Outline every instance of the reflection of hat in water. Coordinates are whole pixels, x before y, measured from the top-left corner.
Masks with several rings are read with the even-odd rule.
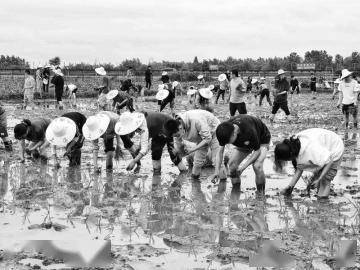
[[[100,113],[97,114],[93,116],[90,116],[86,121],[82,129],[83,130],[83,134],[86,139],[93,140],[100,138],[106,131],[110,122],[110,117],[107,115],[100,112]]]
[[[204,98],[209,99],[213,97],[213,95],[212,91],[208,88],[202,88],[200,89],[199,90],[199,94]]]
[[[218,79],[220,82],[225,81],[227,77],[226,76],[225,74],[220,74],[218,78]]]
[[[161,101],[162,100],[163,100],[169,96],[169,91],[165,89],[161,89],[157,92],[156,97],[156,99]]]
[[[98,67],[100,68],[95,68],[95,72],[99,75],[104,76],[106,75],[106,71],[105,71],[104,67]]]
[[[351,75],[353,72],[351,72],[347,69],[343,69],[342,72],[341,80],[342,80]]]
[[[128,112],[124,112],[120,117],[119,121],[116,123],[115,128],[115,133],[119,135],[126,135],[132,133],[142,125],[143,121],[146,121],[144,114],[135,112],[133,113]]]
[[[47,128],[46,133],[46,138],[52,145],[61,146],[66,146],[75,137],[76,131],[76,125],[74,121],[66,117],[60,117],[55,119],[51,122]]]
[[[113,90],[109,91],[106,95],[106,97],[108,100],[112,100],[113,99],[118,95],[119,91],[117,90]]]

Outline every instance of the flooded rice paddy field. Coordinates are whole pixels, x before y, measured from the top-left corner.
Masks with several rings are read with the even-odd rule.
[[[255,255],[260,252],[267,240],[279,240],[279,251],[291,257],[292,263],[287,269],[336,269],[335,257],[341,240],[357,240],[359,245],[360,217],[359,153],[359,131],[351,129],[344,133],[341,111],[335,108],[336,102],[328,95],[322,94],[313,100],[310,95],[294,96],[292,107],[293,124],[286,124],[283,113],[277,115],[275,123],[271,125],[268,119],[270,109],[266,103],[261,109],[253,104],[248,106],[249,113],[263,118],[272,133],[272,144],[284,137],[310,127],[321,127],[336,131],[345,139],[346,150],[341,167],[333,183],[333,192],[328,201],[318,201],[313,191],[309,197],[305,190],[305,182],[300,180],[291,199],[285,199],[277,193],[287,185],[293,172],[290,166],[286,175],[273,172],[273,145],[270,149],[265,165],[267,180],[265,198],[256,198],[254,175],[251,166],[243,173],[241,190],[233,189],[230,181],[213,184],[206,179],[213,171],[213,168],[204,169],[200,182],[192,182],[189,174],[179,174],[165,150],[162,161],[162,175],[153,175],[151,159],[149,153],[142,161],[142,168],[138,174],[126,172],[125,168],[130,159],[129,153],[117,163],[113,172],[102,171],[100,175],[93,174],[90,142],[86,142],[83,149],[81,170],[68,171],[67,160],[63,159],[61,169],[55,169],[51,160],[45,166],[28,159],[25,164],[19,163],[16,144],[14,153],[8,154],[0,149],[0,269],[71,269],[60,260],[22,247],[27,240],[54,240],[54,244],[64,251],[81,253],[86,263],[94,256],[95,244],[101,240],[111,240],[111,260],[106,269],[253,269],[254,261],[260,264],[265,255],[257,259]],[[45,110],[40,108],[30,111],[17,109],[17,104],[5,103],[11,137],[14,125],[24,118],[60,116],[63,112],[52,108]],[[95,112],[94,99],[79,100],[78,110],[89,116]],[[222,103],[214,107],[215,114],[222,120],[228,117],[228,105]],[[157,110],[156,102],[138,102],[138,109]],[[186,100],[178,98],[177,110],[186,110]],[[358,256],[352,269],[359,269],[360,263]],[[101,151],[102,163],[105,155]]]

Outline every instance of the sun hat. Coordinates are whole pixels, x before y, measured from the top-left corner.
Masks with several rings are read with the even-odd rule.
[[[86,121],[82,129],[84,137],[89,140],[95,140],[101,137],[106,131],[110,122],[110,118],[109,116],[101,112],[97,114],[89,117]]]
[[[281,75],[285,73],[286,73],[283,69],[279,69],[277,73],[277,75]]]
[[[55,68],[54,71],[54,73],[60,76],[64,76],[64,74],[62,72],[60,68]]]
[[[197,78],[199,80],[203,79],[204,77],[202,74],[200,75],[198,75]]]
[[[187,95],[190,96],[191,96],[197,93],[198,91],[197,90],[193,88],[194,89],[190,89],[187,91]]]
[[[265,80],[265,77],[261,77],[260,80]]]
[[[100,68],[95,68],[95,72],[99,75],[104,76],[106,75],[106,71],[105,71],[104,67],[98,67]]]
[[[216,87],[214,85],[210,85],[209,84],[208,89],[212,90]]]
[[[225,81],[227,77],[226,78],[226,74],[220,74],[218,78],[218,79],[220,82]]]
[[[163,71],[162,74],[162,76],[165,76],[169,74],[165,71]]]
[[[338,77],[334,82],[335,83],[339,84],[341,81]]]
[[[178,81],[174,81],[172,84],[173,89],[174,88],[178,86],[179,84],[179,82]]]
[[[106,95],[106,97],[108,100],[112,100],[113,99],[118,95],[119,91],[117,90],[113,90],[109,91]]]
[[[258,82],[258,80],[254,78],[255,79],[252,79],[251,83],[254,84],[257,82]]]
[[[72,84],[68,84],[67,86],[70,91],[72,91],[76,89],[77,88],[76,85]]]
[[[199,94],[204,98],[209,99],[213,97],[213,95],[212,91],[208,88],[202,88],[200,89],[199,90]]]
[[[142,125],[143,121],[146,121],[145,118],[144,114],[136,112],[131,113],[129,112],[124,112],[120,117],[119,121],[116,123],[115,128],[115,133],[121,136],[122,135],[126,135],[132,133]]]
[[[47,141],[49,141],[52,145],[61,146],[65,146],[70,142],[72,141],[75,136],[76,132],[76,125],[74,121],[66,117],[59,117],[55,119],[49,124],[49,125],[46,130],[46,134],[45,134]]]
[[[168,90],[164,89],[160,89],[157,93],[156,95],[156,99],[161,101],[168,97],[170,93]]]
[[[342,71],[342,75],[340,80],[342,80],[351,75],[353,72],[351,72],[347,69],[343,69]]]

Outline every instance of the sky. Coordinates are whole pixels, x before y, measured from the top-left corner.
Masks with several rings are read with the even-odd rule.
[[[60,1],[40,0],[0,0],[0,54],[21,56],[34,65],[43,64],[53,56],[59,56],[64,63],[108,63],[119,64],[125,59],[138,58],[144,63],[163,60],[172,61],[192,61],[196,55],[199,60],[212,58],[225,59],[229,56],[236,58],[283,57],[294,51],[303,56],[306,51],[313,49],[324,49],[333,56],[337,53],[347,56],[358,49],[360,43],[359,0],[279,0],[164,0],[64,0]]]

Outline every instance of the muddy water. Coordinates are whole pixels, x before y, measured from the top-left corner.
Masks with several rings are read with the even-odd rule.
[[[287,173],[279,174],[273,171],[273,146],[269,152],[264,166],[267,178],[266,197],[260,198],[255,195],[255,183],[252,168],[247,168],[242,177],[241,190],[233,189],[229,181],[212,184],[206,178],[213,172],[212,168],[205,169],[199,182],[191,181],[189,174],[179,174],[176,167],[171,164],[168,154],[164,150],[162,175],[153,175],[150,154],[143,159],[140,174],[126,173],[125,168],[130,159],[129,155],[118,162],[112,172],[102,171],[100,175],[94,175],[91,166],[91,148],[89,142],[84,145],[81,169],[69,171],[66,159],[62,160],[60,169],[55,169],[51,160],[46,166],[27,159],[25,164],[19,163],[16,154],[7,155],[1,150],[0,189],[0,249],[16,252],[10,255],[2,252],[1,266],[27,269],[37,265],[44,269],[61,269],[66,267],[61,261],[49,260],[37,254],[21,250],[27,240],[57,240],[53,243],[63,250],[81,253],[85,261],[90,261],[96,248],[93,240],[111,240],[113,260],[110,268],[129,269],[251,269],[251,258],[268,239],[281,241],[281,250],[294,257],[293,269],[304,269],[316,263],[322,267],[332,266],[336,253],[334,247],[341,240],[348,239],[359,240],[360,219],[359,184],[359,133],[352,131],[345,133],[341,127],[342,116],[333,109],[331,99],[324,98],[318,111],[313,111],[314,101],[305,96],[299,96],[293,105],[295,124],[289,125],[283,122],[284,116],[280,114],[276,123],[270,127],[273,143],[304,128],[319,126],[338,131],[345,141],[346,149],[341,167],[333,183],[333,193],[328,201],[318,201],[312,192],[309,197],[304,191],[306,183],[299,181],[291,200],[279,196],[278,191],[287,185],[293,172],[291,167],[287,167]],[[32,111],[20,111],[12,104],[7,104],[9,129],[28,115],[54,117],[63,113],[51,109],[50,113],[39,108]],[[80,110],[87,115],[92,114],[96,109],[89,100],[80,100]],[[249,105],[251,113],[263,117],[268,124],[268,107],[260,108]],[[227,114],[227,105],[218,105],[214,112],[223,120]],[[139,105],[144,109],[156,109],[155,103],[146,102]]]

